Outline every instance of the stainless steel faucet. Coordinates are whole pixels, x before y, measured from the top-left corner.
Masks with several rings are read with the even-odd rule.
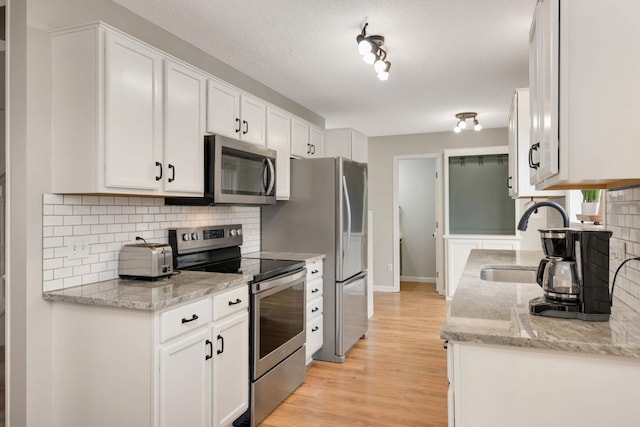
[[[563,227],[569,227],[569,217],[565,209],[559,204],[554,202],[546,201],[542,201],[536,203],[527,209],[523,214],[518,224],[517,229],[524,232],[527,228],[529,219],[533,212],[537,210],[539,207],[546,206],[551,207],[559,211],[562,216],[563,220]]]

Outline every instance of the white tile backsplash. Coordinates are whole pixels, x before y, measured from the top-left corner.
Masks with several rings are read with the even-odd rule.
[[[134,243],[138,235],[149,242],[168,243],[168,228],[191,227],[239,223],[243,225],[243,237],[242,254],[260,250],[260,207],[216,207],[165,206],[162,198],[100,196],[43,194],[43,291],[50,291],[117,278],[119,251],[123,244]],[[87,235],[89,244],[88,255],[77,259],[70,258],[68,248],[73,244],[72,239]]]
[[[612,281],[616,270],[622,262],[626,259],[640,256],[640,187],[607,191],[606,218],[606,228],[612,231],[610,263],[610,276]],[[640,261],[630,261],[621,269],[616,281],[614,292],[614,304],[625,304],[637,312],[640,312]],[[614,259],[614,246],[625,244],[627,253],[622,255],[622,259]]]

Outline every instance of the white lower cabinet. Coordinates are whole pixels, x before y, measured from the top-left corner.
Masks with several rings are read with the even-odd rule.
[[[198,331],[172,341],[168,344],[160,347],[159,374],[159,427],[170,427],[177,426],[192,427],[209,426],[211,414],[211,364],[207,358],[206,349],[210,337],[208,327],[200,327]]]
[[[487,238],[487,236],[477,237],[466,236],[462,238],[449,236],[445,237],[446,245],[445,261],[446,263],[446,299],[452,299],[463,271],[468,257],[471,250],[476,249],[511,250],[519,249],[520,242],[520,238],[515,236],[502,238]]]
[[[459,342],[448,342],[449,401],[449,427],[475,427],[479,426],[506,427],[520,426],[531,427],[548,425],[572,427],[597,427],[606,426],[627,427],[636,426],[640,417],[640,407],[637,403],[637,385],[640,381],[640,364],[637,359],[612,356],[582,354],[562,351]]]
[[[210,425],[217,427],[230,426],[233,421],[245,412],[248,407],[249,387],[248,371],[249,341],[249,318],[246,311],[229,316],[213,324],[212,336],[214,340],[214,347],[213,356],[214,360],[213,385],[212,389],[215,403],[213,410],[213,421]],[[242,363],[247,369],[238,369],[238,363]]]
[[[306,266],[307,270],[307,295],[306,332],[306,364],[311,363],[313,354],[323,347],[323,260],[315,260],[317,261],[308,262]]]
[[[53,427],[83,426],[102,427],[227,427],[248,408],[249,340],[248,286],[240,286],[224,292],[162,311],[157,312],[68,303],[56,303],[52,305],[53,342],[52,359],[54,373],[52,383]]]

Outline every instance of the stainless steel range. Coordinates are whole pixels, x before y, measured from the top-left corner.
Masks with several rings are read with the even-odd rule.
[[[305,361],[306,287],[305,262],[254,258],[242,258],[240,248],[243,240],[242,225],[230,225],[169,229],[169,242],[173,251],[175,269],[214,272],[251,274],[254,278],[250,285],[250,342],[250,407],[246,414],[234,424],[256,426],[293,391],[304,382],[306,375]]]

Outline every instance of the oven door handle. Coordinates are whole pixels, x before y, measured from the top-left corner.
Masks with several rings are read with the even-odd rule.
[[[291,284],[300,280],[306,277],[306,270],[304,268],[292,274],[288,274],[285,276],[274,279],[256,283],[252,284],[252,292],[257,293],[261,292],[281,286]]]

